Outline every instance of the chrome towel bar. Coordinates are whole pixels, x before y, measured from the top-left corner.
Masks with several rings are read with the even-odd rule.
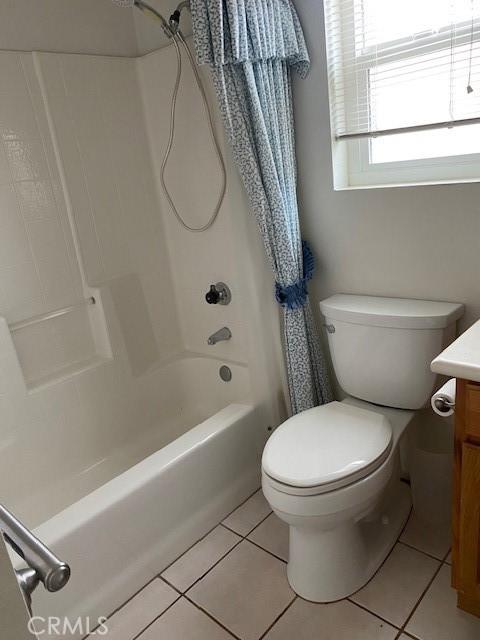
[[[10,331],[14,332],[20,329],[55,318],[68,314],[85,305],[93,305],[97,302],[94,297],[90,297],[76,304],[65,307],[43,314],[38,315],[28,319],[9,324]]]
[[[0,503],[0,529],[6,541],[17,554],[25,561],[29,568],[16,571],[18,582],[24,593],[27,604],[31,605],[31,595],[40,580],[48,591],[53,592],[60,590],[66,585],[70,577],[70,567],[60,559],[29,530],[7,509]]]

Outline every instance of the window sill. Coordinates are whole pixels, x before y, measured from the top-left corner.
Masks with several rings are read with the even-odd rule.
[[[476,178],[456,179],[450,179],[423,181],[388,182],[367,184],[367,183],[343,185],[334,185],[334,191],[349,191],[356,190],[379,189],[386,188],[409,187],[416,187],[429,186],[444,185],[467,184],[480,182],[480,176]]]

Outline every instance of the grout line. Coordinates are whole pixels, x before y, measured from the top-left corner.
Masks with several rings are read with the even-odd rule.
[[[183,592],[177,587],[159,574],[148,582],[108,616],[107,620],[109,619],[132,600],[156,579],[160,579],[177,593],[178,597],[161,613],[156,617],[131,640],[136,640],[167,611],[183,597],[198,609],[204,613],[233,637],[241,640],[206,610],[191,599],[188,592],[209,573],[237,547],[244,541],[246,541],[285,564],[285,560],[248,538],[273,512],[271,511],[248,532],[244,535],[230,528],[222,522],[217,524],[188,548],[166,567],[161,571],[163,573],[197,544],[207,537],[214,529],[220,526],[238,536],[239,540],[206,571],[199,577]],[[409,521],[410,515],[396,542],[380,567],[371,579],[375,576],[391,554],[395,546],[399,543],[420,553],[436,561],[439,565],[428,584],[415,604],[404,624],[400,627],[348,597],[344,599],[359,608],[369,613],[379,620],[399,631],[396,640],[404,633],[409,637],[418,640],[404,629],[411,619],[423,598],[443,566],[450,566],[446,561],[451,549],[449,548],[442,560],[407,543],[402,542],[399,538],[403,533]],[[295,594],[293,599],[262,635],[259,640],[263,639],[266,635],[281,618],[298,598]],[[225,518],[242,506],[261,489],[257,489],[240,504],[231,511]]]
[[[398,539],[397,539],[380,565],[375,572],[367,582],[362,586],[354,592],[348,596],[348,600],[354,596],[358,593],[368,585],[375,579],[377,575],[386,563],[392,554],[395,548],[398,543]]]
[[[261,486],[260,485],[259,487],[243,501],[239,504],[222,519],[224,519],[228,518],[231,514],[233,514],[236,510],[242,506],[249,500],[257,493],[261,490]]]
[[[250,535],[263,523],[274,513],[270,510],[269,514],[260,520],[248,533],[244,535],[237,532],[232,529],[226,525],[222,523],[220,523],[224,528],[233,533],[240,536],[243,540],[247,541],[258,548],[263,551],[285,564],[289,563],[288,561],[269,550],[265,548],[256,542],[250,539]]]
[[[138,590],[120,605],[109,614],[106,618],[105,622],[110,619],[125,606],[130,602],[146,588],[159,577],[155,576],[146,583]],[[87,640],[92,634],[93,636],[95,631],[100,625],[99,623],[94,629],[90,631],[90,633],[83,637],[82,640]]]
[[[184,595],[189,591],[208,574],[238,546],[243,542],[243,538],[240,538],[228,551],[213,564],[200,576],[193,582],[189,585],[185,591],[183,591],[171,583],[165,578],[162,575],[161,579],[174,588],[178,592]]]
[[[255,525],[244,537],[246,538],[250,535],[262,524],[272,515],[273,511],[269,510],[271,511]]]
[[[181,599],[181,594],[179,594],[179,596],[163,611],[157,616],[146,626],[132,638],[132,640],[136,640],[149,628],[161,617]]]
[[[413,508],[412,508],[408,518],[397,539],[384,560],[377,570],[367,583],[353,594],[346,598],[348,601],[379,619],[399,630],[399,634],[396,636],[396,640],[399,638],[404,631],[406,626],[415,612],[424,596],[427,592],[440,570],[445,563],[445,559],[451,551],[449,550],[445,556],[444,560],[440,560],[431,555],[413,547],[400,541],[400,539],[407,527],[413,512]],[[356,602],[352,597],[371,582],[376,576],[392,554],[397,544],[401,544],[408,548],[410,548],[436,561],[439,565],[435,571],[431,579],[410,612],[406,620],[401,627],[400,627],[385,619],[373,611]]]
[[[442,562],[444,561],[444,557],[440,558],[429,553],[414,546],[399,539],[398,543],[403,545],[428,557],[438,562]],[[450,551],[450,549],[445,556],[446,557],[447,557]]]
[[[377,613],[369,609],[365,606],[353,600],[349,596],[345,599],[352,604],[375,617],[379,620],[387,624],[392,627],[401,632],[401,627],[385,618],[384,618]]]
[[[364,610],[393,627],[399,629],[399,633],[396,637],[396,640],[400,637],[402,633],[406,633],[405,628],[413,616],[423,598],[426,594],[442,567],[446,564],[445,560],[450,552],[450,550],[447,552],[443,560],[440,560],[431,555],[402,542],[400,542],[400,538],[407,526],[413,511],[412,508],[410,515],[397,540],[382,564],[371,578],[366,584],[372,581],[391,555],[396,545],[397,544],[401,544],[418,552],[434,560],[439,564],[432,577],[414,605],[405,621],[401,627],[399,627],[391,622],[383,618],[373,611],[363,606],[351,599],[354,594],[347,598],[348,601]]]
[[[447,560],[448,557],[452,551],[452,547],[451,546],[445,555],[442,560],[442,563],[447,565],[448,566],[452,566],[451,563],[448,563]]]
[[[197,540],[178,556],[174,560],[161,570],[161,573],[157,574],[159,578],[162,577],[162,574],[175,564],[179,560],[184,556],[198,544],[201,542],[216,529],[220,525],[216,524],[216,525],[201,537]]]
[[[410,508],[410,511],[407,519],[398,536],[397,541],[398,542],[406,530],[409,523],[411,519],[414,512],[413,508],[413,504]]]
[[[174,585],[162,576],[158,576],[158,580],[159,579],[165,583],[175,591],[181,596],[184,594]]]
[[[270,631],[277,623],[287,612],[293,604],[298,598],[298,597],[295,593],[294,596],[290,603],[286,606],[284,610],[278,615],[265,631],[259,638],[259,640],[262,640]]]
[[[272,552],[253,541],[247,538],[243,539],[249,543],[268,554],[280,561],[284,564],[288,564],[288,561],[287,561],[279,556],[278,556]]]
[[[221,562],[238,546],[244,541],[246,541],[285,564],[285,560],[248,538],[272,513],[271,511],[263,518],[245,535],[239,533],[221,522],[216,525],[194,543],[172,562],[161,571],[163,573],[197,544],[207,537],[216,527],[221,526],[239,537],[238,541],[205,572],[200,576],[183,592],[177,587],[159,574],[148,582],[108,616],[107,620],[125,606],[155,580],[159,579],[172,588],[179,596],[131,640],[138,640],[142,634],[176,603],[183,597],[231,635],[238,640],[240,639],[204,608],[191,599],[188,592]],[[436,577],[443,566],[449,566],[446,562],[450,549],[446,553],[443,560],[399,540],[408,523],[408,519],[399,537],[387,556],[381,566],[385,563],[395,547],[399,543],[420,553],[436,561],[439,565],[429,582],[412,609],[404,624],[400,627],[348,597],[345,600],[372,615],[379,620],[398,630],[397,640],[398,640],[403,632],[409,637],[418,640],[404,629],[411,619],[423,598],[431,586]],[[259,640],[263,639],[299,597],[295,594],[293,598],[282,612],[275,619],[265,632],[260,636]],[[258,489],[228,514],[225,518],[244,504],[260,490]],[[377,574],[381,567],[380,566],[375,575]]]
[[[236,535],[240,538],[231,549],[230,549],[201,576],[193,583],[188,587],[185,593],[190,590],[193,586],[203,578],[237,546],[245,539],[245,537],[230,529],[220,522],[213,527],[204,535],[196,541],[177,557],[158,574],[156,575],[108,615],[106,620],[110,619],[155,580],[159,579],[175,590],[180,596],[186,595],[174,585],[164,578],[162,574],[189,551],[197,544],[208,536],[217,526],[222,526]],[[226,518],[244,504],[258,492],[261,488],[258,488],[224,517]],[[168,608],[139,633],[142,633],[180,598],[177,598]],[[86,640],[95,630],[94,628],[90,634],[81,639]],[[132,640],[136,640],[138,633]],[[100,626],[99,624],[96,628]]]
[[[273,511],[270,511],[267,515],[260,520],[254,527],[245,534],[240,533],[227,525],[222,521],[220,524],[222,526],[226,529],[235,534],[242,537],[243,539],[247,539],[249,535],[250,535],[267,519],[272,515]]]
[[[241,638],[235,634],[222,623],[216,619],[213,615],[201,606],[191,599],[188,595],[184,594],[184,598],[199,610],[209,617],[213,621],[222,628],[234,638],[237,640],[241,640]]]
[[[221,526],[229,531],[229,532],[234,533],[239,536],[243,539],[244,539],[244,536],[226,525],[222,522],[221,522],[219,526]]]
[[[404,630],[400,630],[398,635],[396,636],[395,640],[400,640],[400,639],[404,634],[407,638],[411,638],[413,640],[420,640],[417,637],[412,635]]]
[[[163,568],[161,573],[157,575],[159,576],[168,569],[174,564],[196,545],[203,540],[219,526],[222,526],[227,529],[231,532],[242,538],[245,537],[224,525],[222,522],[216,524],[208,531],[204,535],[198,539],[164,568]],[[242,506],[260,490],[260,488],[258,488],[241,503],[237,506],[230,512],[226,515],[224,519],[228,518],[232,513]]]
[[[232,532],[237,534],[244,538],[246,538],[265,521],[273,512],[271,509],[268,514],[265,516],[250,529],[247,533],[243,534],[226,525],[223,520],[220,524],[227,529]],[[230,516],[226,516],[224,520],[228,518]]]
[[[440,563],[426,587],[421,594],[406,620],[402,626],[401,631],[404,632],[405,628],[411,619],[418,608],[421,602],[433,583],[445,563],[441,561]]]

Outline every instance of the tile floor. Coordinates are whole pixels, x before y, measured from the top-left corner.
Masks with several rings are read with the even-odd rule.
[[[109,633],[103,637],[111,640],[288,640],[478,640],[480,636],[480,620],[456,608],[456,595],[449,585],[450,574],[449,533],[436,528],[425,527],[413,514],[392,552],[375,576],[366,586],[346,600],[328,605],[313,604],[297,597],[288,585],[285,568],[288,551],[288,529],[271,511],[259,490],[201,540],[131,599],[108,620]]]

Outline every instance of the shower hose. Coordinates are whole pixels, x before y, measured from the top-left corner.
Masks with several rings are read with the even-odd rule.
[[[170,116],[170,129],[168,142],[165,154],[162,162],[160,179],[163,190],[170,206],[179,223],[187,230],[193,232],[202,232],[208,230],[214,223],[217,217],[225,197],[227,180],[225,163],[222,154],[216,135],[213,119],[211,111],[203,84],[195,61],[182,33],[178,30],[172,40],[175,47],[177,58],[177,72],[175,84],[172,96]],[[176,106],[182,71],[182,58],[179,41],[183,46],[190,62],[195,78],[197,86],[202,98],[206,116],[207,116],[212,143],[215,150],[221,168],[222,176],[222,184],[219,197],[212,214],[208,221],[203,226],[197,227],[191,226],[187,224],[178,210],[168,189],[165,180],[165,172],[172,148],[175,132],[175,128]]]

